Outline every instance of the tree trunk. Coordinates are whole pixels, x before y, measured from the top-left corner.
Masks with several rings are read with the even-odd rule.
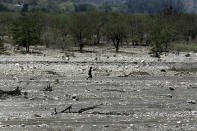
[[[118,39],[114,40],[112,40],[114,45],[116,49],[116,52],[119,52],[119,48],[120,40]]]
[[[26,47],[26,53],[29,53],[29,44],[27,42]]]
[[[119,52],[119,47],[120,41],[118,39],[115,45],[116,51],[117,52]]]
[[[84,44],[82,43],[79,44],[80,48],[80,52],[83,53],[83,50]]]
[[[83,52],[83,48],[84,44],[82,42],[82,33],[80,31],[79,38],[79,44],[80,52],[82,53]]]

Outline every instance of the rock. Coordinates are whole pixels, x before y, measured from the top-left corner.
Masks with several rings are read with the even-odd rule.
[[[40,115],[36,114],[34,114],[34,117],[42,117]]]
[[[189,53],[184,56],[186,57],[190,57],[191,55]]]
[[[177,121],[177,124],[180,124],[181,122],[182,121]]]
[[[74,94],[73,93],[72,98],[74,101],[79,101],[79,99],[76,94]]]
[[[169,94],[166,96],[172,98],[172,96],[173,95]]]
[[[19,66],[19,63],[16,63],[15,66]]]
[[[24,98],[27,99],[28,99],[28,92],[24,92]]]
[[[194,100],[187,100],[187,103],[192,104],[196,104],[196,101]]]
[[[161,72],[166,72],[166,70],[165,69],[161,69]]]
[[[168,88],[172,91],[176,90],[174,89],[176,88],[170,87]]]

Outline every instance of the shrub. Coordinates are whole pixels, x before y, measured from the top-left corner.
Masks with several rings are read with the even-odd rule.
[[[172,45],[171,50],[180,51],[187,52],[188,51],[192,51],[197,52],[197,44],[193,43],[194,44],[191,44],[187,45],[189,44],[179,43],[175,43],[173,44]]]

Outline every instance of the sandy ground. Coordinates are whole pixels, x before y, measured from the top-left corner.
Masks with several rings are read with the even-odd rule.
[[[197,131],[197,93],[197,53],[190,52],[191,57],[185,57],[185,53],[180,53],[180,56],[174,54],[162,55],[160,59],[150,57],[147,49],[143,47],[133,48],[121,48],[119,53],[115,53],[113,48],[103,48],[98,47],[94,48],[88,47],[85,53],[73,52],[67,52],[66,54],[72,54],[69,58],[65,54],[58,50],[43,50],[43,54],[36,55],[28,54],[27,55],[17,54],[9,56],[0,56],[0,90],[14,90],[18,85],[23,92],[22,96],[4,97],[0,99],[0,130],[6,131],[15,130],[13,131],[33,130],[37,131],[44,130],[57,131],[61,130],[76,131],[116,131],[161,131],[170,131],[174,130]],[[80,113],[69,113],[69,112],[53,115],[55,107],[58,112],[63,110],[72,104],[72,111],[74,112],[80,109],[96,105],[101,105],[97,108]],[[93,68],[93,80],[86,80],[88,70],[91,65]],[[53,92],[43,91],[50,83]],[[28,94],[26,98],[24,96],[24,91]],[[175,71],[170,69],[175,69],[181,71]]]

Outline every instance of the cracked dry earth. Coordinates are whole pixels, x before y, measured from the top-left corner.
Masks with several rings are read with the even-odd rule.
[[[18,85],[23,93],[19,96],[11,96],[1,97],[0,102],[0,130],[5,131],[24,131],[28,130],[39,131],[43,130],[50,131],[129,131],[196,131],[197,129],[197,76],[196,70],[197,66],[197,54],[191,52],[191,57],[187,58],[183,52],[178,56],[171,54],[167,56],[162,56],[160,60],[150,57],[147,50],[143,48],[135,48],[125,49],[117,54],[110,50],[102,50],[98,48],[94,53],[84,53],[82,54],[75,52],[75,57],[70,57],[69,61],[61,56],[65,55],[60,53],[43,55],[24,55],[0,56],[0,90],[14,90]],[[93,66],[93,80],[86,80],[89,66]],[[95,105],[99,105],[97,108],[80,113],[76,113],[79,109],[90,107]],[[68,111],[54,115],[54,109],[59,112],[70,106],[72,105],[71,113]],[[52,89],[51,91],[44,90],[49,84]],[[185,69],[182,71],[173,71],[172,68]]]

